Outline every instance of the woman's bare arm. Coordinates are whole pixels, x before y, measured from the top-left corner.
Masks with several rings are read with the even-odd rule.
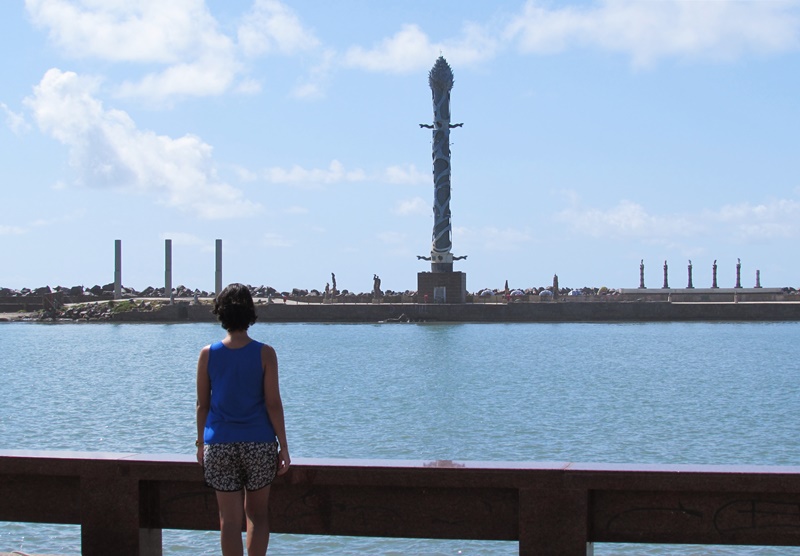
[[[203,462],[203,444],[204,430],[210,406],[211,389],[208,374],[208,364],[210,347],[208,345],[202,349],[198,360],[197,369],[197,403],[196,410],[197,432],[197,460],[201,465]]]
[[[264,370],[264,380],[263,384],[266,407],[269,417],[275,431],[279,444],[278,467],[278,474],[282,476],[288,469],[291,461],[286,434],[283,406],[279,388],[278,365],[277,356],[272,346],[264,345],[262,349],[262,363]]]

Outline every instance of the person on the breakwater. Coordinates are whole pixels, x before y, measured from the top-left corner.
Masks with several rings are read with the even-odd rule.
[[[225,339],[201,349],[197,367],[197,460],[203,467],[206,484],[215,489],[219,508],[222,555],[243,555],[241,524],[245,516],[247,556],[266,555],[269,539],[268,507],[270,486],[276,475],[287,473],[291,462],[286,436],[283,407],[279,389],[277,356],[273,348],[250,338],[247,331],[256,320],[254,303],[248,288],[241,284],[230,284],[216,297],[213,312],[227,332]]]

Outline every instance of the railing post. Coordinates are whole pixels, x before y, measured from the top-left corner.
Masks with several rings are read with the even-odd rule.
[[[524,488],[519,490],[519,556],[593,556],[593,543],[588,542],[589,533],[588,528],[589,519],[588,494],[585,490]]]
[[[162,556],[161,529],[140,529],[140,521],[139,480],[112,472],[82,475],[80,486],[81,546],[82,556],[104,556],[111,554],[122,556]]]

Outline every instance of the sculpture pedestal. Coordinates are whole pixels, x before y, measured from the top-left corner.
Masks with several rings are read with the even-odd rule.
[[[426,297],[428,303],[465,303],[466,299],[466,273],[462,272],[418,272],[418,285],[417,290],[418,302],[424,302]]]

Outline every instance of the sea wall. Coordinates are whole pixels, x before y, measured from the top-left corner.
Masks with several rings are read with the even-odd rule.
[[[800,321],[800,303],[789,302],[726,303],[623,302],[553,302],[547,303],[473,304],[287,304],[257,304],[258,322],[318,322],[341,323],[415,322],[658,322],[681,321]],[[210,306],[187,303],[177,303],[152,312],[122,312],[111,315],[112,322],[216,322]]]

